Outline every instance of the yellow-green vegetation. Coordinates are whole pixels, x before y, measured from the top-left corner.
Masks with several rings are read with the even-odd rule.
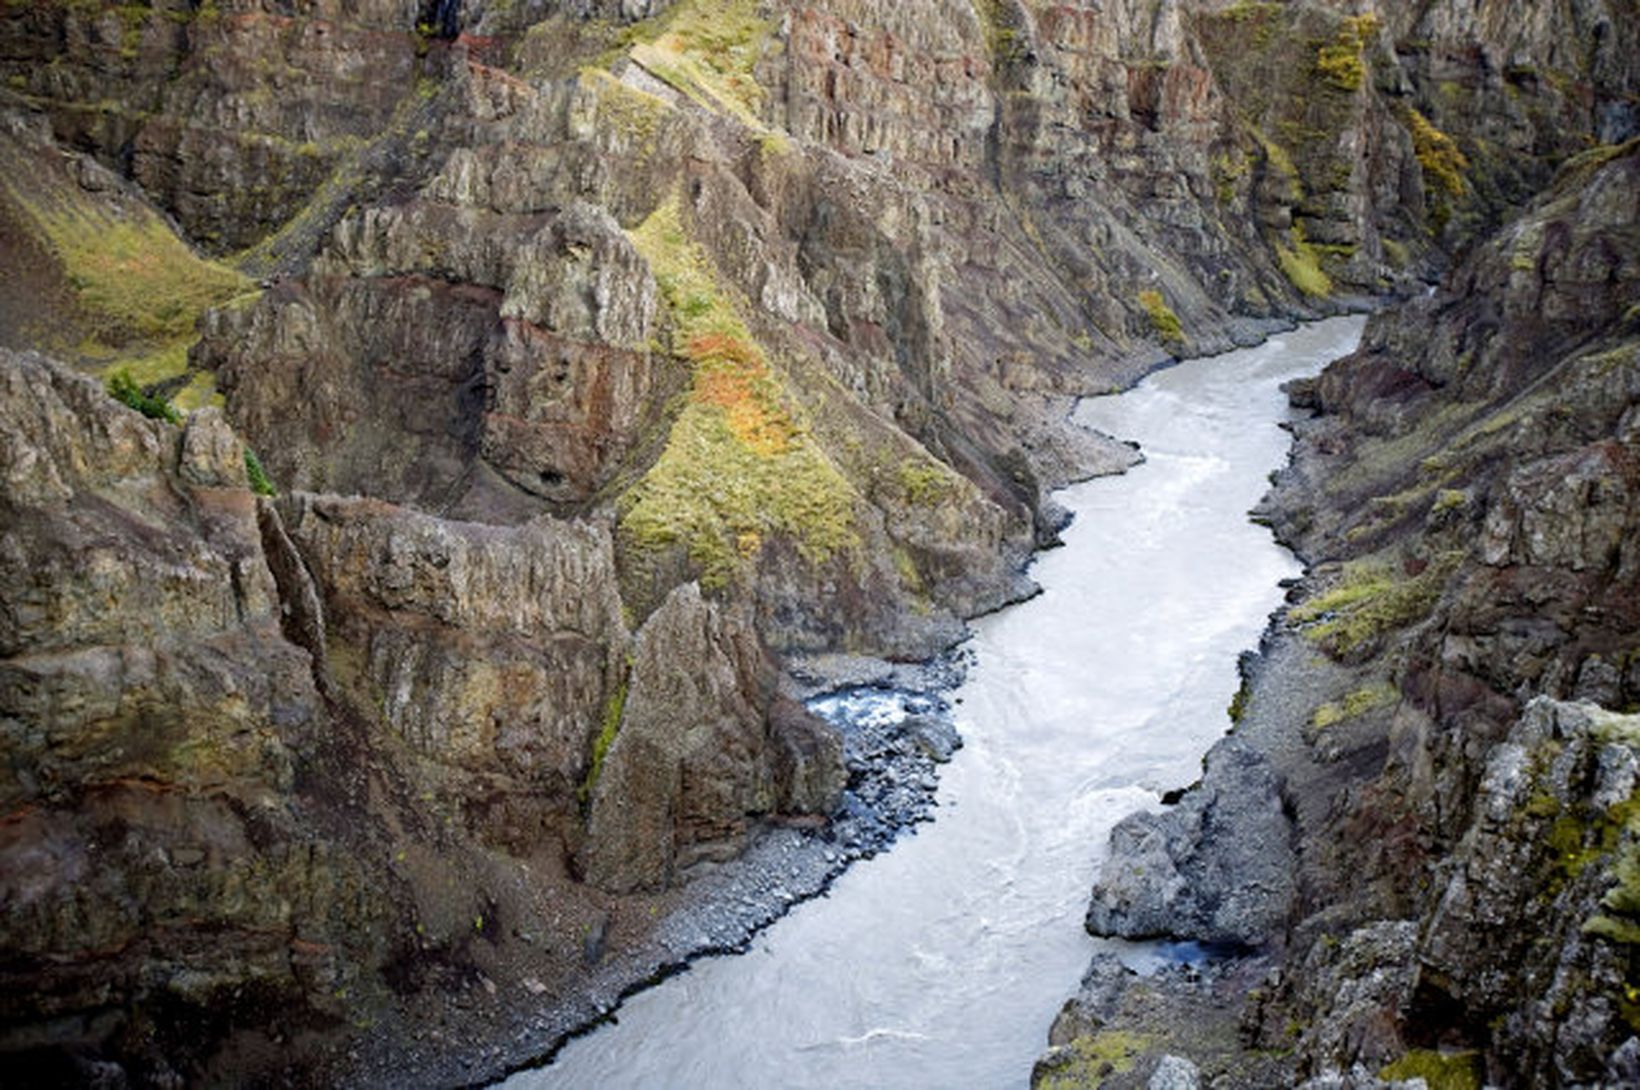
[[[1422,1078],[1430,1090],[1479,1090],[1482,1080],[1478,1053],[1471,1051],[1447,1053],[1421,1049],[1411,1051],[1379,1071],[1379,1077],[1386,1080],[1401,1081]]]
[[[1431,509],[1434,513],[1445,513],[1462,508],[1468,502],[1468,496],[1465,491],[1457,489],[1442,489],[1436,496]]]
[[[856,545],[852,489],[784,399],[780,382],[735,307],[704,250],[686,233],[675,197],[630,234],[635,245],[650,264],[672,317],[673,351],[692,365],[691,387],[672,426],[665,450],[652,468],[621,500],[620,527],[623,542],[642,558],[682,544],[706,588],[724,587],[757,553],[765,537],[776,533],[790,538],[806,560],[815,564]]]
[[[1290,283],[1304,295],[1314,298],[1321,298],[1331,294],[1333,287],[1331,279],[1321,267],[1317,251],[1304,238],[1301,231],[1296,229],[1291,233],[1292,249],[1277,243],[1276,248],[1277,258],[1283,273]]]
[[[195,321],[206,308],[224,302],[251,287],[241,273],[198,257],[158,217],[145,213],[122,217],[87,207],[54,210],[19,200],[19,205],[28,211],[58,261],[79,302],[94,317],[94,335],[105,345],[120,346],[136,341],[167,344],[192,335]]]
[[[1432,179],[1452,198],[1462,198],[1468,186],[1464,173],[1471,164],[1450,137],[1436,127],[1417,109],[1408,109],[1407,127],[1413,139],[1415,153],[1426,178]]]
[[[595,117],[599,130],[618,133],[644,156],[653,152],[662,117],[672,108],[662,99],[631,87],[617,79],[604,69],[588,67],[579,72],[581,79],[596,90],[597,98]]]
[[[899,483],[907,501],[913,505],[929,507],[936,506],[952,497],[960,486],[954,473],[942,464],[929,460],[908,460],[901,463],[898,473]]]
[[[1149,316],[1153,329],[1162,339],[1172,342],[1182,343],[1184,339],[1181,323],[1173,310],[1169,307],[1160,293],[1154,290],[1145,290],[1138,293],[1138,300]]]
[[[763,128],[758,116],[765,96],[755,77],[755,67],[769,41],[774,25],[759,14],[757,0],[686,0],[655,19],[640,25],[630,56],[642,66],[705,108],[729,113],[753,128]]]
[[[1233,724],[1239,724],[1245,716],[1251,699],[1251,688],[1247,680],[1243,679],[1232,699],[1227,709],[1228,716]]]
[[[1222,11],[1223,16],[1234,22],[1240,23],[1264,18],[1281,10],[1282,5],[1270,2],[1256,2],[1256,0],[1241,0]]]
[[[994,67],[1001,68],[1022,60],[1027,50],[1019,30],[1010,20],[1008,10],[1000,0],[976,0],[975,11],[981,18],[989,52]]]
[[[1272,169],[1286,178],[1296,180],[1299,174],[1291,156],[1285,148],[1271,139],[1261,130],[1254,128],[1252,132],[1265,154],[1266,159]]]
[[[623,677],[606,702],[599,733],[594,740],[588,772],[577,793],[579,801],[584,805],[588,803],[599,779],[608,752],[619,730],[629,690],[629,678]]]
[[[1249,168],[1247,159],[1238,148],[1230,152],[1213,156],[1210,162],[1210,168],[1215,188],[1215,196],[1218,203],[1222,205],[1230,204],[1234,199],[1241,180],[1246,177]]]
[[[1048,1071],[1034,1083],[1036,1090],[1093,1090],[1110,1076],[1132,1071],[1141,1053],[1155,1041],[1153,1035],[1121,1030],[1106,1030],[1095,1034],[1078,1036],[1067,1046],[1072,1058]]]
[[[1406,269],[1411,264],[1411,255],[1407,246],[1399,241],[1388,238],[1381,238],[1381,244],[1384,255],[1393,269]]]
[[[1336,38],[1319,47],[1316,63],[1317,71],[1327,84],[1337,89],[1353,93],[1361,87],[1365,77],[1364,47],[1378,31],[1380,24],[1376,14],[1367,13],[1344,19]]]
[[[104,379],[113,384],[116,374],[144,389],[187,373],[189,348],[197,338],[194,327],[202,312],[245,293],[253,288],[247,278],[229,267],[200,258],[156,215],[142,208],[119,210],[92,204],[67,187],[49,196],[26,191],[26,182],[0,182],[21,221],[55,260],[76,303],[75,343],[58,347],[100,365]],[[197,376],[175,397],[178,407],[191,410],[214,400],[214,384],[209,376]]]
[[[1430,563],[1417,576],[1407,576],[1381,559],[1346,563],[1341,579],[1330,589],[1290,611],[1291,619],[1306,626],[1306,636],[1344,654],[1393,629],[1402,627],[1426,616],[1436,601],[1453,564],[1448,560]]]
[[[1346,694],[1339,701],[1323,703],[1312,715],[1312,725],[1318,729],[1324,729],[1345,721],[1359,717],[1375,709],[1386,705],[1397,699],[1398,693],[1393,687],[1381,684],[1356,689]]]

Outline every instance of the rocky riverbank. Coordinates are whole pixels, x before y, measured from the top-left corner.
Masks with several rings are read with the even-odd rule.
[[[1034,1085],[1143,1086],[1166,1054],[1187,1056],[1204,1085],[1396,1086],[1416,1076],[1435,1086],[1632,1086],[1640,1080],[1633,915],[1640,734],[1636,597],[1635,418],[1640,399],[1640,228],[1632,195],[1640,178],[1640,152],[1632,142],[1576,159],[1526,213],[1468,256],[1434,294],[1371,321],[1362,348],[1292,394],[1320,415],[1296,426],[1295,458],[1259,511],[1311,566],[1247,670],[1232,733],[1208,754],[1202,782],[1160,816],[1135,815],[1116,829],[1087,920],[1094,933],[1232,943],[1235,952],[1202,972],[1141,979],[1101,959],[1060,1018]]]
[[[1022,566],[1060,523],[1047,493],[1079,475],[1125,465],[1130,450],[1067,422],[1076,397],[1118,389],[1173,355],[1214,352],[1280,323],[1412,287],[1542,186],[1566,156],[1632,129],[1635,22],[1600,0],[1515,17],[1508,5],[1120,1],[1100,4],[723,0],[407,4],[397,0],[69,2],[0,4],[0,376],[7,388],[0,465],[0,1059],[38,1082],[346,1081],[391,1028],[424,1032],[424,1051],[501,1062],[482,1032],[505,1007],[576,1005],[608,951],[640,948],[708,877],[774,830],[831,815],[851,776],[844,739],[781,688],[784,665],[816,652],[920,660],[950,645],[968,618],[1032,592]],[[913,812],[923,774],[909,772],[870,804]]]

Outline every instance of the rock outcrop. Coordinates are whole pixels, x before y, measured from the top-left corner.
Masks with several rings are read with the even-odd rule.
[[[1242,1039],[1192,1055],[1205,1068],[1235,1069],[1240,1048],[1292,1048],[1290,1075],[1369,1086],[1415,1075],[1469,1085],[1627,1085],[1639,1030],[1634,1002],[1635,717],[1636,589],[1635,418],[1640,399],[1640,238],[1635,201],[1640,155],[1633,141],[1574,158],[1532,208],[1475,249],[1432,295],[1371,321],[1360,349],[1293,393],[1321,414],[1296,426],[1298,450],[1261,510],[1313,567],[1251,672],[1237,731],[1210,754],[1203,782],[1173,812],[1119,826],[1089,921],[1100,932],[1216,937],[1197,905],[1291,857],[1293,884],[1237,975]],[[1234,754],[1250,750],[1281,779],[1280,822],[1293,847],[1259,851],[1254,840],[1219,836],[1203,818],[1229,794],[1258,807],[1268,792],[1228,774]],[[1189,984],[1167,1002],[1188,1002]]]
[[[265,1067],[312,1079],[324,1053],[282,1053],[282,1043],[400,1014],[424,989],[465,991],[484,980],[566,990],[587,970],[578,945],[538,943],[539,932],[609,921],[604,890],[662,889],[698,861],[734,855],[765,816],[827,813],[844,777],[840,740],[830,727],[774,696],[775,669],[745,612],[726,618],[689,584],[633,636],[618,594],[608,528],[544,517],[514,527],[451,522],[376,500],[294,493],[274,503],[250,491],[244,446],[214,408],[194,412],[181,428],[121,406],[100,385],[41,357],[4,352],[0,575],[0,716],[7,759],[0,830],[0,945],[7,951],[3,1046],[23,1084],[91,1080],[104,1070],[141,1082],[198,1081]]]
[[[51,0],[0,9],[0,344],[44,350],[108,381],[134,407],[193,410],[181,430],[139,417],[43,359],[8,355],[0,638],[10,776],[1,941],[10,987],[1,1049],[42,1065],[117,1063],[140,1081],[327,1077],[359,1070],[342,1045],[426,1023],[462,1042],[500,1033],[510,994],[574,996],[603,954],[654,932],[686,879],[747,846],[774,817],[826,814],[844,785],[837,735],[776,693],[780,655],[824,651],[915,660],[960,637],[964,619],[1032,592],[1022,564],[1062,526],[1051,488],[1132,463],[1132,450],[1069,422],[1075,397],[1116,389],[1175,355],[1243,344],[1286,322],[1406,292],[1504,219],[1584,143],[1631,137],[1639,25],[1618,2],[1378,5],[1330,0],[1283,3],[650,0],[502,3]],[[1483,538],[1479,564],[1408,554],[1390,612],[1403,627],[1454,578],[1448,637],[1409,658],[1397,744],[1453,727],[1499,738],[1526,690],[1630,701],[1637,687],[1626,634],[1633,486],[1626,435],[1607,410],[1633,378],[1620,344],[1588,340],[1633,293],[1625,167],[1588,162],[1501,256],[1496,242],[1314,396],[1386,452],[1312,486],[1327,502],[1284,516],[1288,534],[1376,550],[1421,519],[1450,539]],[[1187,904],[1203,935],[1251,944],[1273,933],[1288,818],[1230,794],[1190,809],[1190,825],[1231,829],[1269,876],[1234,888],[1167,818],[1140,837],[1188,892],[1152,900],[1140,882],[1112,910],[1140,933]],[[1428,490],[1372,469],[1464,439]],[[1447,843],[1468,827],[1423,777],[1409,805]],[[1226,754],[1217,763],[1289,799],[1295,769]],[[1340,624],[1327,646],[1358,665],[1392,640]],[[1375,497],[1373,523],[1335,524],[1344,494]],[[1345,457],[1354,440],[1322,426],[1314,457]],[[1568,370],[1538,385],[1538,362],[1576,349]],[[1327,895],[1302,869],[1297,898]]]

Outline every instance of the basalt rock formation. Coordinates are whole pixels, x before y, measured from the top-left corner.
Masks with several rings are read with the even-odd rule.
[[[647,933],[686,897],[688,879],[741,851],[771,819],[823,820],[845,781],[839,738],[779,691],[781,662],[808,651],[923,658],[961,636],[963,619],[1031,592],[1020,565],[1060,527],[1050,488],[1131,463],[1132,450],[1067,422],[1075,397],[1116,389],[1173,356],[1244,344],[1277,325],[1404,292],[1504,221],[1574,153],[1633,134],[1637,20],[1616,0],[1540,5],[1521,18],[1509,4],[1175,3],[916,2],[179,0],[133,3],[0,3],[0,364],[6,385],[0,714],[7,750],[0,930],[7,995],[0,1049],[43,1080],[393,1079],[393,1036],[432,1010],[473,1064],[499,1010],[573,996],[604,949]],[[1490,533],[1504,552],[1528,550],[1556,470],[1542,465]],[[1490,373],[1455,348],[1409,386]],[[1570,253],[1547,225],[1533,254]],[[1575,259],[1594,283],[1592,242]]]
[[[1213,983],[1182,982],[1144,1013],[1140,1000],[1106,1000],[1108,969],[1061,1017],[1062,1069],[1045,1060],[1038,1082],[1076,1070],[1075,1040],[1157,1024],[1156,1010],[1218,988],[1218,1009],[1238,1011],[1240,1034],[1208,1044],[1152,1039],[1157,1053],[1182,1052],[1241,1086],[1274,1078],[1370,1088],[1421,1075],[1433,1085],[1628,1086],[1640,1077],[1640,1007],[1635,1006],[1637,799],[1640,620],[1640,509],[1634,504],[1640,373],[1640,147],[1633,141],[1576,157],[1532,207],[1474,250],[1432,294],[1370,321],[1360,349],[1292,392],[1319,415],[1298,425],[1296,455],[1262,509],[1312,568],[1249,674],[1236,731],[1209,754],[1203,783],[1168,813],[1132,817],[1117,829],[1088,922],[1097,933],[1165,935],[1239,944],[1250,953]],[[1279,1049],[1283,1074],[1248,1076],[1250,1054]],[[1252,810],[1274,828],[1201,816]]]

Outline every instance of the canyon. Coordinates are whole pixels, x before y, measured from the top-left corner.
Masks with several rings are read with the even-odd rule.
[[[700,941],[667,930],[787,849],[812,852],[859,778],[837,730],[804,706],[814,692],[939,656],[980,616],[1034,593],[1024,564],[1065,528],[1053,490],[1134,464],[1132,447],[1075,422],[1071,409],[1174,360],[1252,344],[1296,321],[1383,305],[1358,352],[1290,391],[1309,419],[1260,513],[1309,565],[1246,675],[1234,733],[1175,807],[1119,827],[1088,916],[1094,931],[1238,944],[1205,979],[1131,980],[1097,963],[1055,1026],[1039,1085],[1142,1085],[1170,1057],[1231,1077],[1256,1052],[1289,1076],[1370,1084],[1433,1062],[1528,1086],[1640,1079],[1632,980],[1636,670],[1637,71],[1640,21],[1628,0],[1235,3],[1209,0],[756,3],[751,0],[159,0],[0,2],[0,739],[0,1053],[26,1083],[475,1083],[541,1056],[617,994],[709,948],[733,949],[783,901]],[[1225,852],[1247,845],[1237,864],[1292,877],[1247,912],[1216,912]],[[1239,846],[1233,799],[1252,792],[1286,824]],[[1212,1047],[1170,1038],[1165,1011],[1215,1011]],[[809,874],[807,896],[846,864],[845,852]]]

